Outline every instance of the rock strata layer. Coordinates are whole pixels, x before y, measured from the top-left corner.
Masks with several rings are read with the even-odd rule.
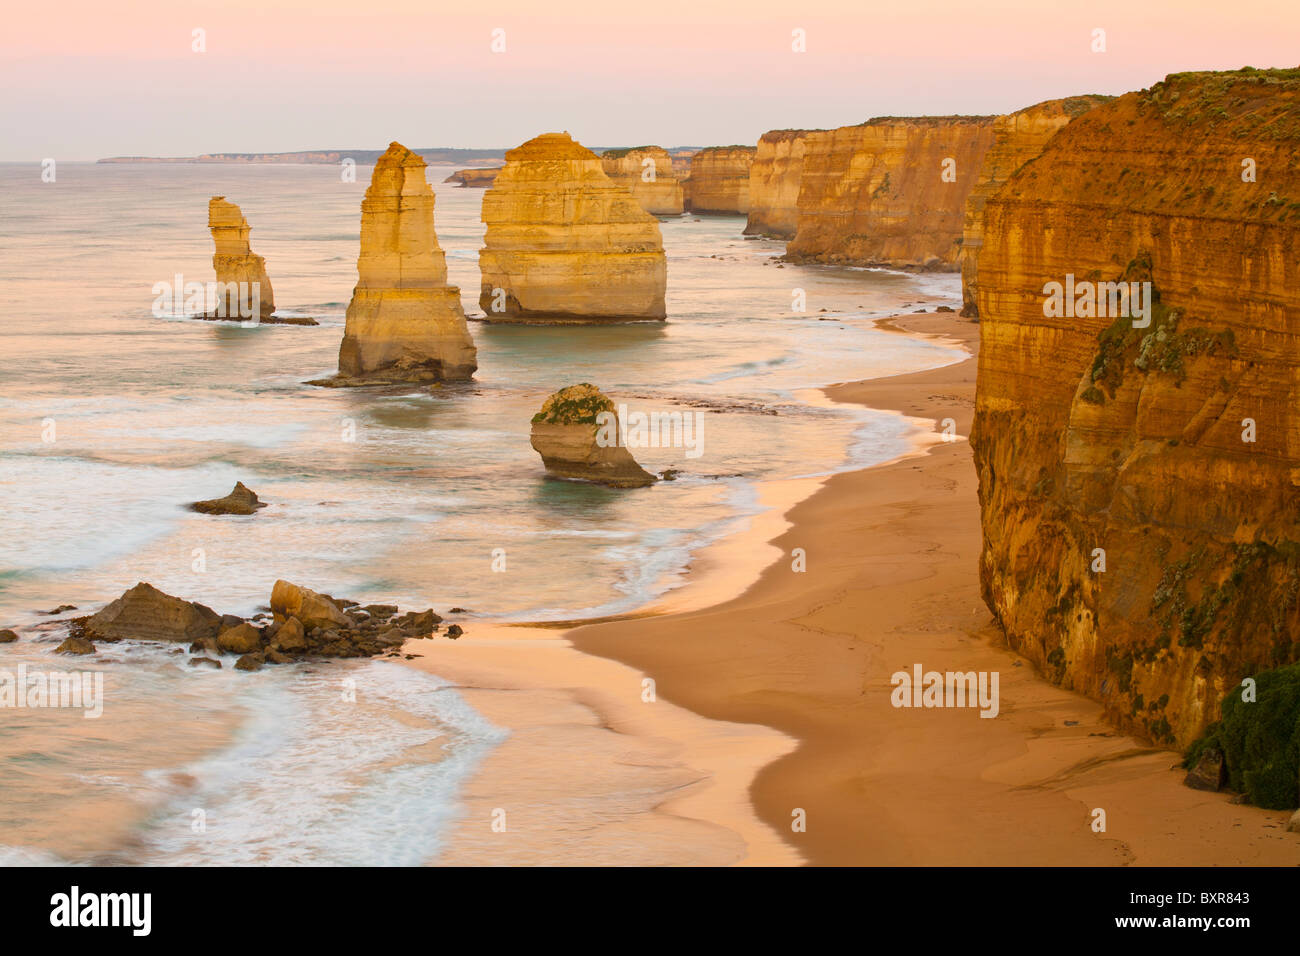
[[[555,477],[585,480],[622,488],[647,486],[655,482],[655,477],[640,467],[626,447],[619,443],[621,431],[615,404],[594,386],[586,383],[567,387],[551,395],[532,419],[531,445],[540,454],[547,472]]]
[[[601,154],[602,166],[607,175],[615,182],[626,187],[645,211],[656,216],[670,216],[683,214],[684,206],[682,184],[676,175],[673,159],[667,151],[657,146],[645,146],[631,149],[609,150]]]
[[[748,220],[744,233],[788,240],[794,237],[798,224],[798,204],[806,139],[811,133],[825,131],[791,130],[778,130],[765,133],[760,137],[750,171],[748,195]]]
[[[946,271],[958,270],[966,200],[974,187],[994,136],[994,116],[877,118],[860,125],[809,134],[804,141],[796,235],[787,247],[787,259],[796,262],[821,262]]]
[[[1158,743],[1185,745],[1219,715],[1220,702],[1249,675],[1296,661],[1300,654],[1300,240],[1300,70],[1175,74],[1153,87],[1092,108],[1059,131],[1035,160],[1021,167],[985,205],[977,298],[982,330],[972,448],[979,476],[984,542],[980,571],[984,597],[1014,646],[1056,682],[1099,700],[1117,723]],[[1096,283],[1151,282],[1153,308],[1124,310],[1117,291]],[[1076,291],[1066,310],[1061,287]]]
[[[750,172],[757,150],[755,146],[737,146],[711,147],[698,151],[691,159],[689,176],[686,186],[686,199],[688,207],[693,213],[748,214],[750,207]]]
[[[480,304],[488,321],[554,323],[589,323],[665,319],[666,264],[658,221],[642,209],[629,190],[608,178],[598,157],[563,133],[547,133],[507,152],[507,164],[483,198],[482,215],[486,227],[485,245],[480,254],[482,281]]]
[[[997,118],[994,122],[994,140],[986,155],[978,180],[966,202],[960,261],[963,301],[962,316],[978,317],[975,293],[977,282],[978,254],[983,242],[983,215],[988,198],[997,192],[1011,175],[1024,164],[1039,155],[1053,136],[1070,121],[1098,104],[1110,100],[1105,96],[1087,95],[1047,101]]]
[[[362,204],[358,281],[347,311],[345,333],[339,351],[339,377],[320,384],[426,383],[468,380],[477,368],[476,351],[463,313],[458,288],[448,285],[445,258],[434,230],[434,193],[426,179],[424,159],[400,144],[393,142],[376,164]]]

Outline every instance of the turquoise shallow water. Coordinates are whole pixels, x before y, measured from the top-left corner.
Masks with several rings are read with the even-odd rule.
[[[32,624],[38,610],[65,603],[94,608],[140,580],[224,611],[246,614],[265,602],[278,576],[360,599],[510,618],[568,617],[628,610],[676,584],[694,549],[740,526],[755,510],[760,482],[856,467],[891,458],[906,448],[907,424],[897,415],[804,402],[809,387],[944,364],[960,356],[949,350],[873,329],[871,319],[913,304],[958,304],[957,279],[864,270],[777,266],[780,243],[743,240],[741,217],[684,217],[662,223],[669,264],[668,323],[598,328],[533,328],[471,324],[481,365],[474,383],[434,390],[331,390],[302,384],[333,370],[355,273],[360,202],[369,169],[348,184],[326,166],[61,166],[57,184],[42,183],[36,166],[0,166],[0,338],[7,359],[0,370],[0,626]],[[550,391],[585,380],[634,409],[700,414],[703,454],[688,459],[682,449],[644,449],[636,455],[649,470],[681,469],[679,480],[623,492],[547,479],[528,441],[529,419]],[[317,316],[320,328],[218,324],[152,316],[154,282],[212,278],[206,207],[213,194],[240,204],[251,225],[253,250],[265,256],[280,310]],[[215,756],[248,736],[251,684],[228,684],[220,732],[128,744],[140,778],[180,766],[213,795],[235,764]],[[480,192],[441,185],[450,169],[430,169],[438,194],[435,225],[470,316],[477,313]],[[121,708],[144,711],[194,680],[232,680],[228,672],[199,677],[160,655],[148,657],[156,682],[117,681]],[[320,699],[335,690],[274,671],[263,681],[299,719],[328,724]],[[188,501],[224,495],[240,479],[271,505],[253,518],[212,518],[187,511]],[[449,703],[416,719],[469,729],[446,736],[447,758],[468,761],[492,736]],[[156,838],[138,858],[235,859]],[[261,849],[267,858],[348,862],[293,840]],[[55,778],[25,776],[29,797]],[[48,656],[53,635],[22,652]],[[807,296],[807,313],[790,311],[798,288]],[[282,758],[313,745],[283,740]],[[78,724],[67,731],[66,746],[77,748]]]

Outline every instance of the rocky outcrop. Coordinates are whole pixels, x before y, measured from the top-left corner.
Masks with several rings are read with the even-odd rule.
[[[256,494],[241,483],[237,482],[231,492],[223,498],[205,500],[192,503],[190,508],[199,513],[219,515],[253,515],[258,510],[267,506]]]
[[[723,147],[711,147],[700,150],[691,159],[689,177],[686,184],[686,207],[695,213],[748,214],[750,207],[750,173],[757,147],[734,145]]]
[[[0,643],[10,643],[18,641],[18,635],[14,630],[5,628],[7,629],[0,629]]]
[[[482,281],[480,304],[488,321],[555,323],[584,323],[665,319],[666,264],[658,221],[642,209],[629,191],[606,176],[600,158],[563,133],[547,133],[507,152],[507,164],[483,198],[482,215],[486,228],[485,245],[480,254]]]
[[[804,141],[797,233],[787,248],[787,260],[883,266],[906,269],[957,271],[966,200],[973,189],[993,138],[993,116],[878,118],[857,126],[809,134]]]
[[[1300,70],[1175,74],[1153,87],[1093,108],[1062,129],[986,203],[977,295],[982,330],[972,447],[979,475],[984,541],[980,570],[983,595],[1014,647],[1058,683],[1095,697],[1122,726],[1164,744],[1185,744],[1218,715],[1220,703],[1245,676],[1295,661],[1300,653],[1300,424],[1300,166]],[[1088,283],[1120,280],[1152,283],[1153,307],[1135,323],[1104,295],[1107,315],[1088,305]],[[1051,283],[1075,287],[1076,306],[1064,314]]]
[[[825,131],[793,130],[777,130],[765,133],[760,137],[750,170],[748,196],[749,202],[748,221],[743,234],[790,240],[794,237],[798,223],[798,204],[806,139],[811,133]]]
[[[221,628],[222,619],[210,607],[168,595],[147,583],[141,582],[92,616],[77,620],[85,637],[93,640],[111,642],[127,639],[173,642],[191,642],[216,637]]]
[[[236,670],[258,670],[265,664],[284,664],[299,660],[358,657],[379,655],[398,656],[405,640],[433,638],[443,618],[432,610],[400,613],[395,605],[359,605],[280,580],[275,582],[271,598],[272,615],[259,614],[248,621],[236,615],[220,615],[203,605],[170,596],[142,582],[94,615],[69,621],[69,637],[57,649],[58,653],[87,654],[97,651],[92,641],[115,642],[121,640],[188,642],[192,666],[221,666],[206,654],[239,654]],[[454,640],[465,635],[461,627],[455,626]]]
[[[656,479],[638,465],[627,448],[621,444],[621,431],[616,405],[594,386],[586,383],[565,388],[551,395],[532,419],[531,445],[541,456],[547,472],[554,477],[586,480],[620,488],[639,487],[653,484]]]
[[[460,187],[477,188],[486,188],[492,185],[500,171],[500,167],[466,169],[457,171],[445,179],[444,183],[454,183]]]
[[[359,279],[347,311],[344,337],[339,351],[339,378],[319,383],[339,385],[398,383],[427,383],[468,380],[477,368],[476,353],[462,308],[458,288],[448,285],[445,259],[434,230],[434,192],[426,180],[424,159],[401,145],[393,142],[376,164],[363,201],[358,266]]]
[[[963,317],[978,317],[975,290],[977,282],[978,252],[982,248],[984,208],[989,197],[996,193],[1015,171],[1040,153],[1053,136],[1070,121],[1098,104],[1110,100],[1108,96],[1086,95],[1046,101],[998,118],[994,121],[994,141],[987,153],[977,181],[966,202],[960,259],[962,277]]]
[[[601,154],[602,168],[613,181],[628,188],[645,211],[656,216],[681,215],[684,209],[682,185],[676,175],[672,156],[659,146],[644,146],[630,149],[607,150]]]

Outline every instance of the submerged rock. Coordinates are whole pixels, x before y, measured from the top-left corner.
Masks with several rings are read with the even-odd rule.
[[[96,653],[97,648],[93,643],[83,637],[71,636],[66,639],[55,649],[55,653],[75,655],[83,655]]]
[[[654,476],[640,467],[626,447],[617,444],[620,432],[615,404],[594,386],[586,383],[567,387],[551,395],[533,418],[530,440],[533,448],[540,454],[547,472],[555,477],[587,480],[619,488],[641,487],[653,484],[656,480]]]
[[[0,643],[10,643],[18,640],[18,635],[13,629],[0,629]]]
[[[191,509],[204,514],[227,515],[253,515],[259,509],[266,507],[266,503],[260,501],[256,494],[238,481],[230,493],[222,498],[199,501],[191,504]]]
[[[176,642],[193,642],[208,637],[216,637],[221,627],[221,617],[207,606],[168,595],[149,584],[141,582],[97,613],[80,621],[87,638],[109,642],[130,639]]]
[[[245,622],[225,630],[217,637],[217,644],[220,650],[230,653],[241,654],[247,654],[256,652],[262,648],[262,635],[259,629],[250,624]]]

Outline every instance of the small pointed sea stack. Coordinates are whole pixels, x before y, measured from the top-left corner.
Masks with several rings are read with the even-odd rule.
[[[489,321],[553,324],[657,320],[665,319],[666,263],[658,221],[642,209],[629,190],[608,178],[598,157],[565,134],[548,132],[506,153],[507,163],[483,198],[482,217],[486,225],[485,246],[479,255],[483,286],[479,303]]]
[[[645,211],[655,216],[672,216],[682,214],[684,208],[682,184],[676,176],[672,158],[666,150],[657,146],[645,146],[629,149],[608,150],[601,154],[602,166],[607,175],[616,182],[628,188]]]
[[[345,332],[339,355],[339,377],[329,384],[366,384],[468,380],[477,367],[475,349],[460,302],[459,289],[448,285],[445,259],[434,230],[434,193],[426,179],[424,159],[396,142],[377,161],[363,202],[358,268],[359,278],[346,314]]]
[[[209,204],[209,227],[215,246],[213,264],[217,281],[227,288],[239,288],[241,283],[251,291],[243,296],[243,303],[259,302],[257,319],[267,321],[275,310],[273,290],[265,269],[265,257],[252,253],[249,240],[250,228],[239,206],[221,196],[211,197]],[[227,295],[224,310],[219,306],[213,317],[252,319],[252,315],[241,315],[239,294]]]
[[[619,444],[621,431],[616,405],[593,385],[584,383],[567,387],[551,395],[532,419],[531,445],[541,456],[547,472],[555,477],[586,480],[620,488],[643,487],[655,483],[655,477],[640,467],[625,446]]]

